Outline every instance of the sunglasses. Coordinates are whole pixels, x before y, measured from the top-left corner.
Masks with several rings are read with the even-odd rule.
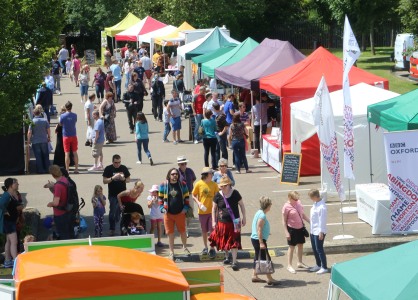
[[[220,165],[220,167],[227,167],[227,165]]]
[[[171,176],[178,176],[178,173],[170,173]]]
[[[120,161],[115,161],[112,163],[116,164],[120,164],[122,162]]]

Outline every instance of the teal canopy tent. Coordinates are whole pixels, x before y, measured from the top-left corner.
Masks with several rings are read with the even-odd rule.
[[[398,131],[418,129],[418,89],[415,90],[402,95],[368,106],[368,121],[380,126],[389,131]]]
[[[208,76],[213,78],[215,75],[215,68],[223,66],[227,66],[235,63],[241,60],[255,49],[258,45],[260,44],[249,37],[244,41],[237,45],[233,50],[226,53],[213,59],[202,64],[202,72]]]
[[[227,45],[211,52],[197,56],[193,57],[192,59],[193,63],[198,64],[198,65],[213,59],[222,55],[234,49],[237,45],[235,44],[227,44]]]
[[[328,300],[338,300],[341,292],[342,291],[352,299],[359,300],[391,299],[404,300],[418,299],[418,272],[416,267],[418,264],[418,241],[414,241],[408,243],[345,262],[335,264],[332,268],[331,276],[328,294]]]

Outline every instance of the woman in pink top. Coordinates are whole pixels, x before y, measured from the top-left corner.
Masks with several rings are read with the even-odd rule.
[[[79,57],[77,53],[74,57],[72,64],[73,66],[73,70],[74,80],[76,84],[76,88],[77,87],[79,86],[79,82],[78,79],[81,69],[81,63],[79,59],[78,59]]]
[[[309,269],[309,267],[302,262],[303,245],[305,242],[305,237],[303,231],[303,219],[310,224],[310,219],[304,214],[303,207],[299,199],[299,193],[295,191],[291,191],[288,195],[288,201],[284,205],[282,209],[283,221],[284,230],[285,232],[289,247],[288,250],[288,263],[287,270],[291,273],[295,274],[296,272],[292,265],[293,254],[296,246],[297,246],[297,256],[298,262],[296,267],[301,268]]]

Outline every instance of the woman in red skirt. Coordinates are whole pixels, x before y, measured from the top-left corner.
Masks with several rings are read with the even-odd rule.
[[[225,257],[224,264],[230,264],[229,251],[232,253],[232,269],[237,272],[239,268],[237,261],[237,253],[239,249],[242,249],[241,244],[241,226],[245,226],[246,222],[246,218],[245,207],[241,196],[239,192],[232,188],[230,179],[227,177],[223,177],[220,181],[219,186],[220,190],[214,197],[212,211],[213,228],[216,228],[209,237],[210,245],[217,248],[219,252],[221,250],[225,251]],[[240,209],[242,215],[240,215]]]

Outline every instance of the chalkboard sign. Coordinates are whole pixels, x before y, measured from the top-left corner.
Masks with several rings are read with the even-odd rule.
[[[96,51],[91,49],[84,51],[84,61],[89,65],[94,65],[96,62]]]
[[[281,180],[280,182],[286,184],[292,184],[297,185],[299,184],[300,172],[301,158],[301,154],[293,153],[284,153],[284,156],[282,165]]]

